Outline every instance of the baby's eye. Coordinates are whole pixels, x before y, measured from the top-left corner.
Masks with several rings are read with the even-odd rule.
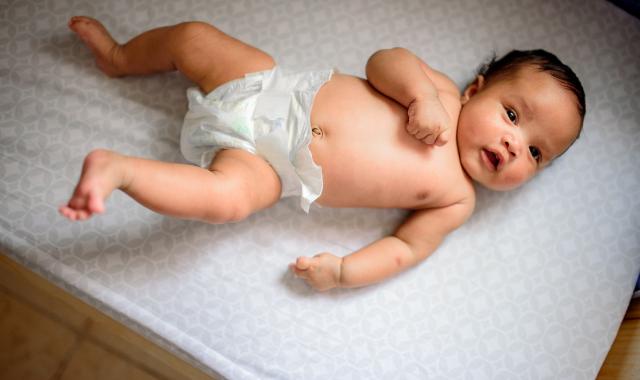
[[[541,160],[541,153],[539,149],[533,146],[530,146],[529,149],[530,153],[534,159],[538,162]]]
[[[506,108],[506,113],[510,121],[515,124],[517,123],[517,114],[511,109]]]

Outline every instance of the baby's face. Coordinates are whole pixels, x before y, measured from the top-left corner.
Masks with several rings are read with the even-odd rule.
[[[530,179],[570,146],[579,132],[581,121],[577,108],[575,96],[548,73],[539,71],[531,67],[523,67],[512,75],[496,78],[490,83],[484,83],[482,76],[465,90],[462,100],[463,106],[459,117],[457,139],[460,158],[463,167],[470,177],[484,186],[494,190],[511,190],[521,185]]]

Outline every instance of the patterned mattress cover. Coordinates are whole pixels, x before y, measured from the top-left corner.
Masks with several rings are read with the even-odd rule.
[[[108,0],[98,3],[86,0],[0,1],[0,251],[208,371],[231,379],[464,378],[594,378],[607,353],[625,310],[640,268],[640,125],[640,21],[604,1],[497,0],[309,1]],[[65,26],[73,13],[99,17],[121,41],[151,27],[196,19],[206,21],[273,54],[281,65],[303,68],[337,67],[344,72],[362,75],[366,60],[377,48],[405,46],[454,78],[461,88],[473,76],[476,68],[496,51],[499,55],[512,48],[544,48],[555,52],[575,69],[586,87],[588,113],[583,134],[571,151],[526,187],[506,195],[480,190],[477,210],[471,220],[456,232],[422,265],[385,283],[371,287],[318,294],[287,273],[287,264],[297,256],[328,250],[343,255],[393,230],[405,215],[404,211],[313,208],[307,217],[292,198],[239,224],[216,226],[165,218],[147,211],[119,192],[110,197],[107,214],[83,223],[69,223],[55,211],[73,190],[85,153],[100,146],[139,156],[182,162],[177,143],[189,83],[177,74],[115,80],[103,76],[94,66],[89,53]]]

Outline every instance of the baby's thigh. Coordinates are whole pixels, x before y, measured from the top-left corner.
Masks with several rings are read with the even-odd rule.
[[[223,149],[216,154],[211,163],[209,170],[219,175],[228,188],[226,192],[229,197],[226,201],[247,206],[244,212],[247,216],[255,212],[270,207],[279,201],[281,193],[281,183],[278,175],[270,164],[263,158],[241,149]]]
[[[175,55],[177,59],[175,61],[177,69],[184,73],[187,77],[197,83],[204,93],[208,93],[222,84],[235,79],[242,78],[245,74],[272,69],[275,65],[274,59],[268,54],[259,49],[228,35],[212,25],[201,22],[188,22],[179,25],[178,43],[173,44],[177,50]]]

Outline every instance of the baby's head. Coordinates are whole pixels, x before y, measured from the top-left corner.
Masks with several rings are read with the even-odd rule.
[[[459,116],[457,136],[459,154],[463,168],[471,178],[488,188],[496,190],[508,190],[516,188],[530,179],[568,149],[580,134],[585,113],[585,95],[581,84],[574,72],[554,55],[543,50],[513,51],[483,67],[473,83],[466,88],[462,97],[462,108]]]

